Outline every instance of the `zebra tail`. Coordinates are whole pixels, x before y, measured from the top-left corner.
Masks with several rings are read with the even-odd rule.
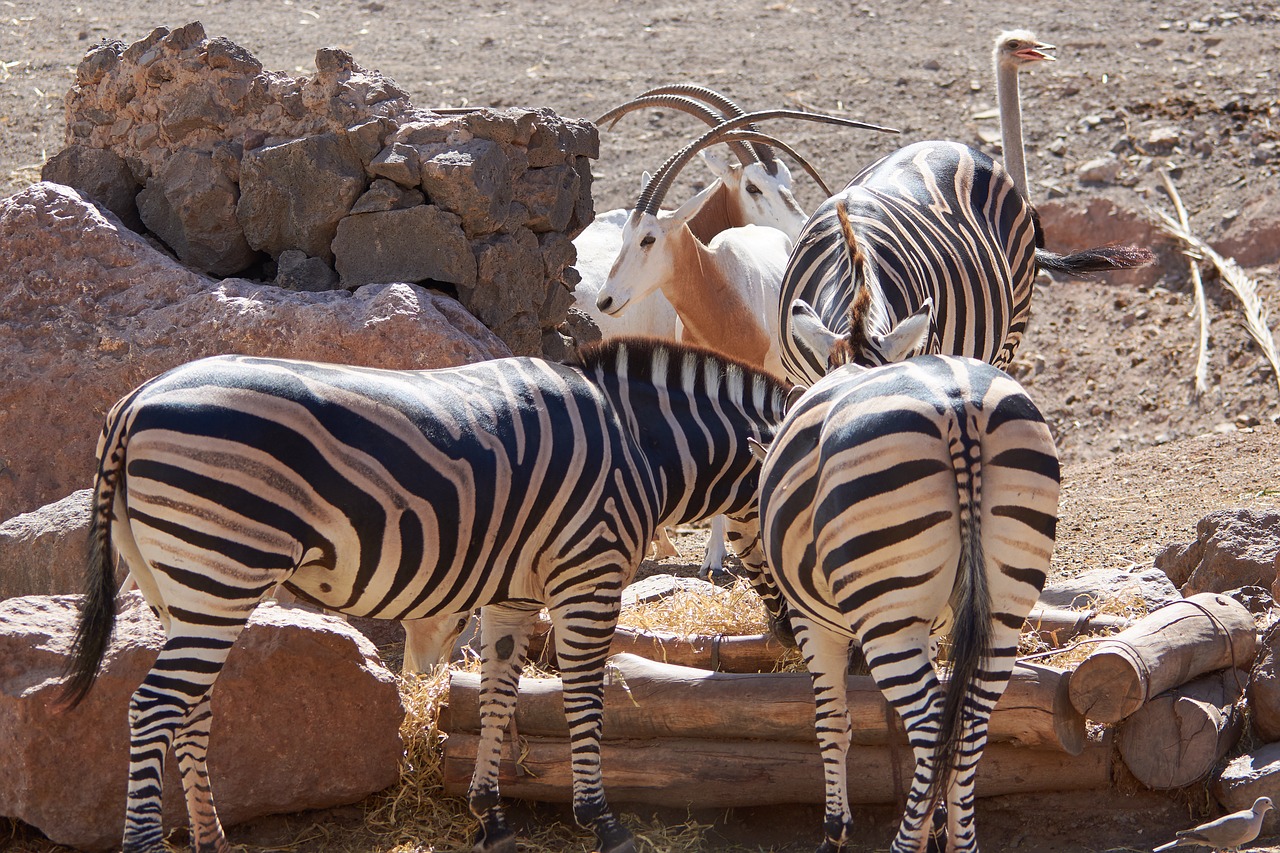
[[[945,695],[934,756],[933,773],[927,795],[931,815],[945,795],[965,733],[966,707],[985,662],[990,658],[993,641],[990,593],[987,583],[980,517],[980,471],[970,469],[969,475],[970,489],[961,489],[961,531],[962,541],[956,588],[950,601],[955,615],[951,637],[951,672]],[[970,457],[966,446],[963,453],[955,458],[958,466]]]
[[[116,616],[115,600],[116,592],[115,574],[111,543],[111,528],[115,498],[123,475],[124,441],[118,434],[103,450],[94,495],[86,553],[86,591],[81,608],[80,618],[64,677],[61,699],[66,707],[74,708],[85,698],[96,679],[98,671],[109,644]]]
[[[1039,269],[1075,277],[1087,277],[1092,273],[1148,266],[1156,260],[1151,249],[1129,245],[1096,247],[1065,255],[1057,254],[1041,248],[1036,249],[1035,257]]]

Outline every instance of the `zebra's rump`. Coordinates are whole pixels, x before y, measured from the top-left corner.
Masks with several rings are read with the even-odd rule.
[[[803,397],[782,427],[762,472],[761,514],[768,560],[790,605],[839,633],[854,634],[866,613],[874,611],[881,623],[900,610],[905,618],[935,620],[944,614],[956,581],[969,514],[975,514],[988,557],[1003,569],[994,572],[998,600],[1033,598],[1042,581],[1017,572],[1018,567],[1046,564],[1053,543],[1059,471],[1052,440],[1042,417],[1013,380],[993,366],[971,359],[926,356],[870,370],[847,366],[832,372]]]
[[[1011,359],[1026,326],[1035,271],[1034,223],[1031,210],[1003,169],[984,153],[952,142],[920,142],[904,148],[868,167],[813,214],[793,249],[781,286],[780,315],[784,362],[792,380],[813,383],[826,371],[790,338],[790,305],[798,298],[812,306],[834,332],[848,332],[848,313],[855,294],[848,249],[835,209],[843,206],[884,300],[875,304],[873,320],[887,330],[932,298],[934,310],[929,352],[967,356],[1003,366]]]

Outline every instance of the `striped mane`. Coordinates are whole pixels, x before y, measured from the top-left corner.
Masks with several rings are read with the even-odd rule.
[[[743,361],[723,355],[709,348],[646,337],[617,337],[581,347],[577,366],[589,375],[625,374],[628,379],[650,383],[659,388],[722,393],[738,404],[750,398],[758,402],[768,399],[771,408],[783,406],[788,389],[782,380]]]

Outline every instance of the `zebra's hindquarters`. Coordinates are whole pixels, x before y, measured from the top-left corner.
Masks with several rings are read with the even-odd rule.
[[[848,741],[840,649],[854,638],[861,644],[875,680],[903,720],[919,763],[894,851],[915,850],[930,829],[935,797],[946,797],[952,843],[960,849],[976,848],[972,817],[974,771],[986,739],[987,718],[1007,684],[1015,659],[1020,627],[1047,573],[1053,541],[1058,485],[1058,459],[1046,424],[1018,384],[992,366],[969,359],[928,356],[876,369],[841,368],[816,384],[791,412],[767,456],[762,475],[761,506],[764,543],[773,574],[791,607],[798,640],[814,676],[817,723],[827,785],[826,844],[835,848],[850,829],[843,760]],[[929,635],[938,624],[952,625],[954,675],[946,692],[930,659]]]

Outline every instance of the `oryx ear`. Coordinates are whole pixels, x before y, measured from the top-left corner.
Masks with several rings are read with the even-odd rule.
[[[897,362],[922,352],[928,340],[932,322],[932,299],[926,299],[922,306],[883,335],[872,336],[870,340],[887,362]]]
[[[824,364],[826,364],[834,347],[841,340],[841,336],[830,330],[811,306],[801,299],[796,299],[791,303],[790,312],[792,336],[796,343],[808,350]]]
[[[649,171],[645,170],[642,173],[640,188],[640,192],[643,193],[644,189],[648,186],[652,179],[652,175]]]
[[[767,455],[768,447],[763,443],[752,437],[748,437],[747,442],[753,456],[763,463]]]
[[[724,155],[719,147],[703,149],[700,153],[700,155],[708,167],[715,175],[723,180],[727,178],[732,166],[731,161]]]
[[[784,414],[789,413],[794,406],[798,403],[803,396],[808,390],[808,386],[800,385],[796,384],[789,390],[784,403]]]

